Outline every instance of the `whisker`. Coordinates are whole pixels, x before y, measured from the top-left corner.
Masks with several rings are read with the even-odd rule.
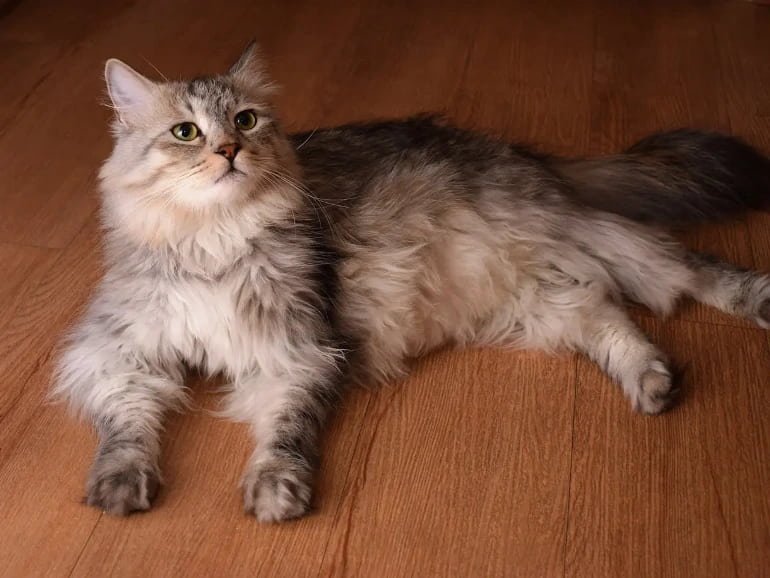
[[[159,76],[160,75],[166,82],[170,82],[168,78],[151,62],[146,57],[142,56],[143,60],[153,68]]]
[[[279,186],[280,183],[275,180],[276,178],[282,183],[300,192],[300,194],[307,195],[306,191],[304,191],[285,179],[282,174],[272,171],[266,171],[266,179],[274,186]],[[309,197],[310,202],[310,206],[316,214],[316,217],[320,219],[319,211],[326,221],[329,228],[332,228],[332,222],[329,216],[322,206],[316,204],[313,200],[312,195]]]
[[[268,171],[268,173],[282,182],[308,198],[311,202],[311,206],[316,212],[317,215],[319,209],[331,228],[331,219],[321,204],[319,199],[298,183],[288,178],[288,176],[282,173],[273,171]]]
[[[322,204],[339,208],[348,208],[344,205],[341,205],[319,197],[315,195],[303,184],[290,175],[279,171],[271,171],[271,172],[296,189]],[[349,197],[340,199],[342,201],[350,200],[354,197]]]
[[[299,150],[300,149],[311,139],[318,129],[319,128],[314,128],[312,131],[301,144],[297,146],[295,150]]]

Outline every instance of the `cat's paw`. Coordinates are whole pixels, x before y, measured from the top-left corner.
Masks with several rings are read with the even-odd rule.
[[[293,464],[289,460],[278,458],[270,458],[254,463],[246,473],[243,483],[245,511],[254,515],[260,522],[277,522],[303,516],[309,510],[312,491],[312,473]]]
[[[97,507],[112,515],[124,516],[135,511],[149,510],[160,485],[160,476],[157,469],[144,463],[127,462],[122,463],[106,460],[98,460],[94,465],[88,480],[87,488],[86,503],[91,506]]]
[[[770,296],[761,301],[758,306],[756,314],[754,317],[754,321],[761,327],[765,329],[770,329]]]
[[[743,292],[737,296],[737,300],[741,303],[738,312],[749,318],[762,328],[766,329],[770,329],[770,275],[756,274],[758,275],[747,274],[746,281],[741,287]]]
[[[655,359],[640,376],[636,396],[632,401],[634,411],[650,415],[660,414],[670,408],[675,402],[678,390],[674,385],[674,379],[671,372],[664,362]]]

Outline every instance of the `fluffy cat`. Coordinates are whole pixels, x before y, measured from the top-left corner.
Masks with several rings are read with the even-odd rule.
[[[627,316],[621,300],[626,297],[665,315],[683,295],[770,327],[770,277],[689,252],[657,227],[721,217],[764,204],[770,190],[770,161],[741,141],[717,134],[681,130],[649,137],[620,155],[588,160],[558,160],[454,127],[431,117],[338,127],[290,137],[284,134],[270,102],[270,84],[252,46],[226,74],[183,82],[152,82],[118,60],[107,61],[105,77],[115,111],[113,152],[100,172],[106,273],[83,317],[69,337],[60,360],[54,390],[94,423],[100,440],[87,486],[87,502],[115,515],[148,509],[160,482],[159,439],[164,413],[185,403],[185,367],[225,376],[229,383],[225,414],[251,424],[257,446],[246,468],[243,484],[245,508],[263,522],[302,516],[308,510],[321,430],[348,382],[375,383],[405,374],[409,359],[447,343],[460,346],[495,345],[584,352],[616,380],[636,411],[654,415],[668,408],[676,393],[666,357]]]

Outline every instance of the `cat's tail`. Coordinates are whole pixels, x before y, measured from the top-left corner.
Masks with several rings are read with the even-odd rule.
[[[577,201],[588,206],[627,217],[640,222],[668,225],[675,225],[727,218],[749,209],[767,208],[770,204],[770,159],[739,139],[721,134],[691,130],[677,130],[653,135],[642,140],[621,154],[591,159],[554,159],[552,167],[570,184]]]

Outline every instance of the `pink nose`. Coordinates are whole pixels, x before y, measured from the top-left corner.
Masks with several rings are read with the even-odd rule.
[[[229,143],[221,146],[215,153],[219,154],[223,156],[232,162],[236,156],[241,147],[235,143]]]

